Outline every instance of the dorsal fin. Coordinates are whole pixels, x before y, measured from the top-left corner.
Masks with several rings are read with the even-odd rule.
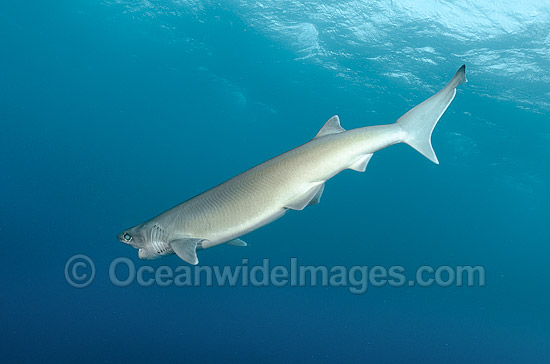
[[[320,130],[314,138],[314,139],[322,137],[327,135],[341,133],[347,130],[341,127],[339,118],[336,114],[328,120]]]

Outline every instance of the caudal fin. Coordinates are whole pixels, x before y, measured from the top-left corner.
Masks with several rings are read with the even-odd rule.
[[[438,160],[431,144],[431,135],[437,123],[456,95],[456,87],[461,84],[467,82],[465,74],[465,65],[461,66],[451,80],[444,88],[434,95],[409,111],[397,120],[397,122],[405,133],[403,141],[408,144],[433,162],[439,164]]]

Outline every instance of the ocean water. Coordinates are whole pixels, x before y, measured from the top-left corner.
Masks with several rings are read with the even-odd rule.
[[[0,303],[0,344],[3,362],[151,363],[155,362],[242,363],[550,363],[549,222],[550,143],[550,5],[543,1],[322,1],[276,0],[246,1],[142,0],[62,1],[6,2],[0,6],[0,238],[2,253]],[[192,269],[175,255],[152,261],[138,260],[136,250],[119,242],[115,235],[253,166],[311,139],[329,117],[338,114],[345,129],[390,123],[441,88],[464,63],[469,82],[459,87],[457,96],[434,131],[433,144],[441,165],[434,165],[407,145],[395,145],[374,154],[365,174],[347,170],[328,182],[321,203],[298,212],[290,211],[285,217],[243,237],[249,247],[220,246],[199,252],[200,267],[248,267],[263,265],[291,267],[291,259],[306,267],[404,267],[408,280],[419,267],[482,267],[485,279],[471,286],[433,284],[426,287],[371,285],[362,292],[338,285],[257,285],[153,284],[147,288],[135,281],[123,288],[114,283],[110,271],[114,260],[152,269]],[[87,281],[93,268],[67,264],[71,257],[82,254],[94,263],[95,275],[85,288],[72,287],[70,274]],[[131,272],[122,266],[114,270],[119,278]]]

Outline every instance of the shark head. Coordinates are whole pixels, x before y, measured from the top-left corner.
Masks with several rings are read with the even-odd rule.
[[[141,259],[152,260],[173,253],[173,252],[168,243],[168,235],[164,229],[157,223],[147,222],[123,231],[117,235],[117,239],[123,243],[138,249],[138,257]]]

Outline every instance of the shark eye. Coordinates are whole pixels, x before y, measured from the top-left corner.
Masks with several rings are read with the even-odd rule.
[[[132,236],[130,234],[126,233],[123,236],[124,240],[128,242],[132,240]]]

